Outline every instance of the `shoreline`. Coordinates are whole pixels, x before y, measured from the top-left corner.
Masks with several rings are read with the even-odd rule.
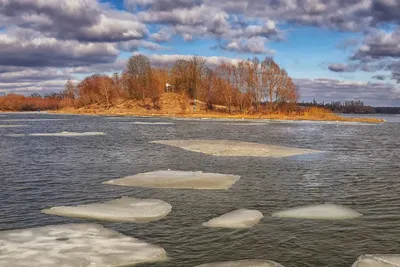
[[[374,118],[346,117],[342,117],[336,114],[324,116],[306,116],[294,115],[272,114],[230,114],[214,112],[202,112],[200,111],[196,113],[176,113],[154,112],[135,112],[127,110],[112,109],[108,110],[104,109],[105,110],[97,109],[99,110],[89,109],[60,109],[62,110],[48,111],[43,111],[49,114],[80,115],[97,116],[101,115],[104,116],[127,116],[150,117],[177,118],[209,119],[226,119],[249,120],[266,120],[289,121],[318,121],[322,122],[326,121],[337,122],[347,122],[370,123],[378,124],[387,122],[384,119]]]

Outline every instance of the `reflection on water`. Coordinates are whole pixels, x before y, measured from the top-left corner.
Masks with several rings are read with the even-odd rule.
[[[101,223],[107,227],[162,247],[167,251],[171,261],[142,266],[170,267],[175,266],[190,267],[211,262],[232,261],[251,258],[273,260],[287,267],[318,266],[340,267],[349,266],[362,254],[399,253],[400,231],[400,148],[400,123],[387,123],[374,126],[294,123],[270,123],[263,125],[235,125],[216,123],[210,120],[197,121],[173,120],[174,125],[149,125],[131,123],[136,121],[151,122],[149,118],[107,119],[103,117],[57,116],[58,121],[38,120],[56,118],[45,114],[8,114],[0,119],[0,124],[13,124],[4,119],[20,119],[26,127],[0,129],[0,178],[2,185],[0,192],[0,230],[42,226],[61,223],[92,222],[87,220],[67,218],[43,214],[39,211],[50,206],[75,205],[105,201],[125,196],[143,199],[147,198],[160,199],[173,205],[171,213],[164,219],[146,224],[118,223]],[[327,151],[321,154],[283,158],[215,157],[168,146],[160,146],[149,142],[163,139],[220,139],[262,143]],[[105,185],[101,182],[141,173],[166,169],[241,175],[240,179],[229,190],[200,190],[141,188]],[[318,221],[272,218],[270,214],[291,207],[314,204],[321,204],[327,202],[345,206],[362,213],[362,217],[344,221]],[[226,213],[242,208],[258,210],[265,215],[260,223],[249,229],[225,229],[203,227],[202,223]],[[64,137],[30,136],[17,137],[19,134],[65,132],[105,132],[103,136]],[[400,121],[392,115],[387,121]],[[157,119],[158,122],[172,122],[167,119]]]

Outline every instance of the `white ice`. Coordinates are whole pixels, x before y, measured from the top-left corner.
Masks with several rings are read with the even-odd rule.
[[[0,128],[11,128],[20,127],[24,127],[28,125],[0,125]]]
[[[149,262],[163,261],[167,259],[166,252],[161,248],[119,233],[96,224],[65,224],[63,225],[54,225],[37,228],[33,228],[0,232],[0,266],[7,267],[109,267],[131,266],[140,263]]]
[[[185,150],[207,154],[215,156],[237,156],[260,157],[281,157],[303,155],[320,152],[320,151],[308,149],[287,147],[283,146],[272,145],[239,141],[223,140],[162,140],[158,141],[152,141],[152,143],[167,145],[181,148]]]
[[[263,218],[263,214],[257,210],[239,209],[220,216],[212,219],[207,222],[203,223],[203,226],[209,227],[220,228],[249,228],[259,223],[259,221]]]
[[[133,122],[134,124],[143,125],[174,125],[174,123],[170,122],[142,122],[136,121],[138,122]]]
[[[353,267],[400,267],[400,254],[383,254],[379,255],[366,255],[360,256],[357,260],[352,266]]]
[[[234,261],[220,262],[205,264],[199,265],[195,267],[284,267],[284,266],[276,262],[267,260],[240,260],[238,261]]]
[[[292,208],[278,212],[272,214],[273,217],[288,218],[310,219],[321,220],[339,220],[350,219],[362,216],[362,214],[355,211],[349,208],[333,204],[327,204],[305,206]]]
[[[70,137],[87,136],[92,136],[105,135],[105,133],[101,132],[72,132],[62,131],[64,132],[54,133],[38,133],[28,134],[31,136],[53,136],[66,137]]]
[[[162,219],[170,213],[172,206],[164,201],[155,199],[138,199],[127,197],[122,197],[122,198],[106,202],[75,206],[60,206],[42,210],[43,213],[61,216],[79,218],[84,218],[101,220],[119,222],[126,222],[145,223]]]
[[[240,179],[240,176],[235,175],[212,173],[204,173],[200,171],[194,172],[186,171],[182,171],[160,170],[162,171],[157,171],[145,173],[141,173],[133,176],[129,176],[119,179],[111,180],[103,183],[106,184],[138,187],[161,188],[196,189],[229,189],[234,183]]]

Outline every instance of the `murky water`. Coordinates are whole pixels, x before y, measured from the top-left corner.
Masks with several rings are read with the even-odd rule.
[[[94,222],[41,214],[39,210],[51,206],[81,204],[108,200],[122,196],[161,199],[172,204],[172,212],[163,220],[146,224],[120,223],[101,223],[107,227],[160,246],[166,250],[171,261],[143,266],[169,267],[176,266],[189,267],[209,262],[245,259],[267,259],[279,262],[287,267],[319,266],[340,267],[350,266],[359,255],[369,253],[400,253],[400,117],[390,116],[387,123],[379,125],[346,125],[307,123],[281,123],[232,125],[211,121],[193,121],[150,118],[116,118],[27,114],[9,114],[0,118],[0,124],[16,124],[6,119],[23,119],[17,123],[26,127],[0,129],[0,230],[23,228],[73,222]],[[220,191],[134,188],[103,185],[103,181],[160,169],[213,172],[241,175],[241,179],[230,189]],[[172,147],[148,143],[159,139],[229,139],[314,149],[326,151],[322,154],[283,158],[215,157],[191,152]],[[345,221],[315,221],[272,218],[271,213],[288,207],[326,202],[344,205],[363,213],[363,217]],[[266,216],[259,224],[250,229],[216,229],[203,227],[202,222],[239,208],[258,209]],[[67,137],[35,136],[19,136],[14,134],[61,132],[106,132],[105,136]],[[173,122],[176,124],[135,124],[134,121],[155,122]],[[22,120],[58,118],[67,120]]]

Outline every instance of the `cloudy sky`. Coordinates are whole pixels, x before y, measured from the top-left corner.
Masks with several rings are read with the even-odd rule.
[[[96,0],[0,0],[0,92],[18,92],[26,94],[38,91],[45,92],[61,90],[67,79],[78,80],[93,73],[108,73],[119,72],[124,68],[126,59],[136,52],[148,55],[154,66],[163,65],[194,54],[205,57],[208,65],[213,66],[221,62],[258,57],[273,56],[280,65],[285,68],[299,86],[302,100],[337,101],[360,100],[373,105],[400,105],[400,0],[394,0]]]

